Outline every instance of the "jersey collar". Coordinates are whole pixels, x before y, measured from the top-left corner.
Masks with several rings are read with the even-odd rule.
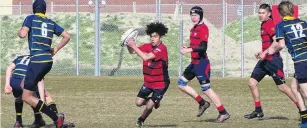
[[[286,16],[282,18],[284,19],[282,20],[294,20],[296,18],[292,16]]]
[[[46,18],[46,15],[42,13],[36,13],[34,14],[43,18]]]

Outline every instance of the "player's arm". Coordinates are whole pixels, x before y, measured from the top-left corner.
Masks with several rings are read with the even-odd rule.
[[[54,50],[53,53],[54,54],[55,54],[62,48],[70,41],[70,34],[67,32],[65,31],[61,34],[62,38],[59,44],[57,45],[56,46],[53,50]]]
[[[27,17],[26,17],[22,25],[22,26],[18,31],[18,35],[20,38],[24,38],[28,36],[27,35],[32,25],[31,21],[32,23],[32,18],[33,17],[29,16]]]
[[[21,27],[18,32],[18,36],[21,38],[23,38],[27,37],[28,31],[29,33],[29,28],[27,27]]]
[[[16,66],[13,62],[12,64],[8,66],[6,70],[5,85],[5,93],[9,93],[7,94],[11,93],[12,89],[10,85],[10,80],[12,73]]]
[[[131,50],[133,50],[133,52],[139,56],[139,57],[145,61],[152,59],[156,58],[154,57],[156,56],[152,53],[148,53],[150,54],[145,53],[136,45],[135,40],[128,40],[127,47],[130,47]],[[129,48],[128,49],[129,51]]]
[[[200,45],[201,46],[197,48],[183,47],[182,51],[181,49],[181,54],[183,54],[183,55],[187,53],[194,52],[206,52],[207,48],[207,42],[206,41],[202,41]]]

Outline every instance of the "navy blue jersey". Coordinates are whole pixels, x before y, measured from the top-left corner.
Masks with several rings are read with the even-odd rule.
[[[36,63],[52,62],[53,60],[51,54],[51,47],[53,36],[53,34],[59,36],[63,33],[64,29],[58,25],[52,20],[47,18],[44,14],[38,13],[36,14],[27,16],[23,23],[22,27],[27,27],[29,28],[28,37],[28,44],[30,51],[31,58],[31,62]]]
[[[24,78],[27,71],[28,65],[30,61],[30,56],[25,55],[23,56],[18,56],[13,62],[16,66],[12,74],[12,79],[13,77],[16,78],[22,79]]]
[[[276,25],[276,36],[277,40],[282,39],[286,40],[285,41],[285,43],[288,49],[288,51],[291,55],[294,62],[296,63],[300,62],[307,61],[307,41],[306,37],[307,31],[307,24],[306,22],[299,19],[298,18],[296,19],[293,17],[285,17],[281,22]]]

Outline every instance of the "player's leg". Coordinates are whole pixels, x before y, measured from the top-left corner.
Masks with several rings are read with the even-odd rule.
[[[307,62],[299,62],[301,63],[296,63],[294,64],[296,79],[299,85],[301,95],[306,99],[307,99],[307,71],[306,73],[307,69]],[[304,102],[299,102],[300,111],[301,119],[301,127],[303,127],[307,125],[307,112]]]
[[[188,82],[194,78],[195,77],[195,73],[193,71],[194,65],[192,64],[190,64],[185,70],[183,74],[178,80],[178,87],[179,89],[193,98],[199,103],[199,111],[197,115],[197,117],[200,117],[204,112],[210,105],[210,103],[206,101],[197,93],[195,89],[188,85]]]
[[[264,115],[262,109],[262,107],[260,97],[258,85],[259,82],[265,77],[266,73],[263,66],[264,65],[264,61],[259,61],[256,65],[251,75],[251,77],[248,82],[248,85],[251,91],[252,96],[254,103],[255,110],[252,113],[244,115],[245,118],[250,119],[257,118],[255,117],[262,118]]]
[[[149,100],[149,97],[148,97],[152,91],[144,85],[143,84],[138,94],[137,95],[136,101],[135,102],[136,106],[141,107],[144,105],[146,105]]]
[[[211,87],[210,84],[210,74],[211,70],[210,67],[210,63],[208,59],[202,59],[204,60],[200,60],[200,64],[196,65],[195,66],[196,72],[195,70],[195,75],[196,75],[198,80],[200,84],[200,88],[203,93],[211,100],[216,107],[219,113],[219,115],[215,121],[215,122],[220,123],[221,123],[226,120],[230,118],[230,116],[227,111],[224,107],[219,96],[217,94]]]
[[[29,62],[31,63],[28,65],[28,69],[26,75],[24,84],[24,88],[22,98],[26,103],[32,106],[35,110],[36,111],[40,111],[44,113],[50,117],[55,123],[57,127],[62,127],[63,125],[64,119],[64,115],[62,114],[58,114],[51,110],[44,102],[37,98],[33,96],[33,92],[36,91],[38,82],[42,80],[45,75],[51,70],[52,64],[53,63],[44,63],[38,64]]]
[[[274,56],[273,55],[272,60],[267,61],[267,64],[265,66],[266,70],[268,71],[270,76],[272,76],[273,79],[279,90],[285,94],[292,100],[294,104],[298,107],[298,103],[297,100],[291,90],[285,83],[284,75],[282,58],[278,56]]]
[[[152,92],[153,90],[149,88],[143,84],[137,96],[136,101],[136,106],[140,107],[144,105],[146,105],[145,109],[142,114],[137,120],[136,126],[140,126],[139,127],[143,125],[143,123],[147,117],[151,112],[152,109],[149,109],[151,106],[154,107],[154,105],[153,101],[148,98],[148,97]]]
[[[23,127],[22,122],[22,118],[23,102],[21,97],[22,95],[22,88],[20,86],[22,79],[12,78],[10,80],[10,84],[12,88],[13,95],[15,99],[15,103],[14,101],[15,106],[16,118],[15,122],[14,127]]]
[[[300,111],[306,109],[304,100],[299,90],[300,90],[298,83],[295,77],[294,79],[293,77],[291,85],[291,90],[295,96],[299,105],[298,106],[300,110]]]

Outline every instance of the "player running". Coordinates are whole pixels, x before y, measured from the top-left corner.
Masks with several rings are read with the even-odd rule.
[[[295,74],[297,76],[295,76],[301,90],[302,95],[306,98],[307,90],[307,40],[306,36],[307,32],[307,24],[306,22],[294,17],[294,10],[292,2],[288,1],[282,1],[278,6],[278,10],[283,20],[279,23],[276,26],[276,39],[279,43],[275,42],[266,50],[264,51],[259,55],[260,59],[265,59],[267,55],[268,56],[276,54],[286,46],[288,49],[288,51],[291,55],[294,62]],[[301,123],[300,127],[303,128],[307,128],[307,111],[302,99],[299,99],[299,106],[301,117]]]
[[[192,80],[196,76],[201,86],[201,91],[213,102],[219,111],[219,115],[215,121],[215,122],[220,123],[230,118],[230,116],[222,104],[220,99],[218,95],[211,89],[210,84],[210,65],[208,57],[206,51],[207,51],[207,47],[209,35],[209,31],[207,27],[202,20],[203,18],[203,8],[196,6],[190,10],[191,19],[194,25],[191,30],[190,39],[190,47],[184,46],[181,51],[181,54],[185,55],[187,53],[191,53],[191,62],[188,67],[187,67],[178,81],[178,88],[196,100],[199,104],[199,112],[196,117],[200,117],[204,112],[210,105],[210,103],[204,100],[192,87],[188,85],[188,82]]]
[[[127,44],[128,49],[130,54],[137,54],[143,61],[143,67],[144,83],[139,92],[136,99],[136,104],[139,108],[144,105],[146,106],[144,110],[142,115],[137,120],[136,126],[141,127],[148,116],[151,114],[153,107],[158,108],[163,97],[168,88],[170,83],[168,71],[168,53],[167,48],[161,40],[164,35],[168,32],[168,28],[166,28],[164,24],[160,23],[151,23],[147,25],[146,32],[150,37],[150,43],[144,43],[143,45],[139,46],[136,45],[135,40],[129,40]],[[152,97],[147,97],[151,94],[152,92]]]
[[[248,84],[251,91],[254,102],[255,108],[255,110],[251,113],[243,116],[248,119],[252,119],[257,117],[261,119],[264,115],[261,104],[260,96],[258,87],[258,83],[267,75],[271,76],[275,82],[275,83],[280,91],[286,94],[296,105],[297,107],[298,103],[294,95],[291,91],[291,90],[285,83],[282,58],[279,52],[276,52],[275,54],[267,56],[263,60],[259,60],[254,69],[251,75],[251,77]],[[261,4],[258,11],[259,19],[262,22],[260,32],[261,30],[262,47],[262,51],[264,51],[268,48],[269,48],[272,43],[276,41],[275,32],[275,26],[273,21],[271,18],[271,9],[270,5],[266,4]],[[256,54],[256,58],[258,58],[260,53]]]
[[[15,98],[15,102],[16,120],[14,127],[23,127],[22,122],[22,115],[23,103],[22,99],[23,85],[22,81],[24,80],[25,74],[27,70],[28,64],[30,60],[30,56],[22,55],[24,56],[19,56],[14,60],[12,64],[8,66],[6,72],[5,93],[9,94],[13,92],[13,94]],[[41,97],[41,99],[47,103],[51,110],[57,112],[56,104],[54,103],[49,94],[47,91],[43,92],[44,90],[44,85],[43,80],[38,83],[38,91],[35,93],[37,97]],[[35,119],[34,123],[32,124],[31,128],[35,128],[44,126],[45,122],[42,117],[40,112],[37,111],[33,108]]]
[[[63,127],[64,119],[64,114],[54,112],[41,100],[33,96],[33,92],[36,90],[38,82],[42,80],[47,73],[51,70],[53,62],[52,56],[56,53],[69,42],[70,38],[69,33],[64,31],[64,29],[57,24],[52,20],[47,18],[45,14],[46,12],[46,4],[44,0],[36,0],[32,6],[34,15],[27,16],[21,28],[18,32],[19,37],[22,38],[28,37],[28,43],[30,51],[30,56],[31,56],[24,82],[24,87],[22,96],[22,100],[33,107],[35,111],[40,111],[44,113],[50,117],[54,122],[55,126],[60,128]],[[63,37],[60,43],[52,50],[51,45],[53,37],[53,34]]]

